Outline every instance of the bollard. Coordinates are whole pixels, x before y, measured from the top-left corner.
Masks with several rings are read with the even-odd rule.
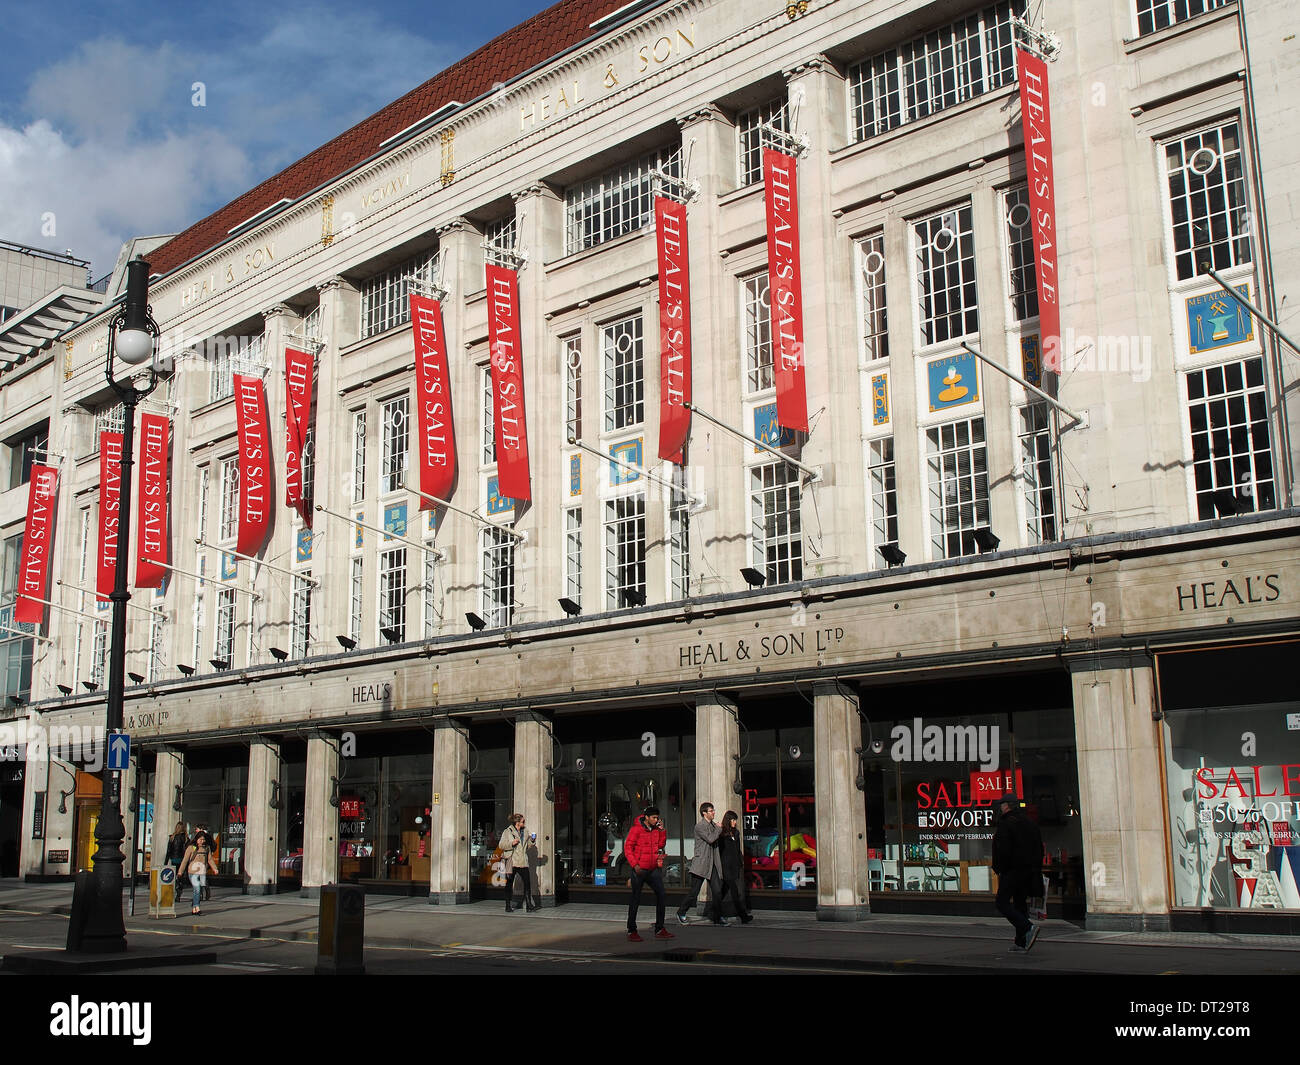
[[[326,885],[321,888],[318,934],[318,955],[315,973],[319,975],[351,975],[364,973],[364,929],[365,895],[363,888],[351,885]]]
[[[173,867],[166,865],[160,868],[150,869],[149,918],[176,918],[175,907],[176,871]]]

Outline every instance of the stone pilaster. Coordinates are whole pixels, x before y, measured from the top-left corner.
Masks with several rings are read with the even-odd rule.
[[[154,778],[154,828],[151,844],[150,868],[157,868],[164,864],[168,840],[177,821],[182,820],[183,794],[178,794],[177,788],[183,786],[184,774],[184,752],[178,748],[165,747],[157,750]],[[186,825],[187,835],[192,826]]]
[[[736,704],[715,693],[699,698],[696,703],[696,807],[705,801],[714,803],[720,824],[723,813],[729,808],[738,809],[739,797],[732,788],[737,775],[736,757],[740,754],[739,731]],[[692,824],[697,820],[697,810],[692,810],[690,819]]]
[[[862,744],[857,695],[836,682],[814,684],[815,782],[817,837],[817,915],[819,920],[852,921],[861,919],[869,913],[865,802],[856,785],[858,762],[855,748]]]
[[[244,858],[246,877],[246,892],[250,894],[274,894],[278,887],[279,811],[270,805],[282,778],[281,750],[279,742],[257,736],[250,744]],[[282,792],[278,802],[284,802]]]
[[[552,735],[544,718],[530,712],[521,712],[515,716],[514,808],[526,818],[526,831],[537,835],[536,851],[529,847],[530,867],[534,893],[543,906],[555,905],[555,823],[553,785],[547,766],[554,766],[555,752]]]
[[[469,902],[469,806],[460,800],[468,767],[468,739],[466,733],[446,718],[435,721],[430,839],[430,905],[449,905]]]
[[[304,844],[301,893],[305,896],[318,897],[322,886],[337,883],[339,825],[337,799],[332,802],[340,768],[339,746],[337,738],[317,732],[308,739],[305,789]]]
[[[1079,803],[1087,896],[1087,929],[1168,929],[1169,907],[1165,868],[1167,850],[1159,752],[1160,724],[1151,717],[1155,708],[1154,673],[1143,655],[1114,654],[1071,664],[1080,796]]]

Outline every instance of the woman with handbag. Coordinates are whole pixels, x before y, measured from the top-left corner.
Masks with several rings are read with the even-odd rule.
[[[499,843],[506,880],[506,912],[513,912],[513,886],[516,877],[522,878],[524,886],[524,899],[527,911],[531,912],[537,909],[532,896],[527,850],[529,844],[535,845],[535,834],[530,837],[525,835],[525,819],[522,814],[512,813],[506,828],[503,832]]]
[[[200,915],[201,890],[206,886],[206,879],[209,868],[216,875],[218,869],[210,838],[205,831],[200,830],[196,834],[194,841],[185,851],[181,865],[188,873],[193,890],[192,907],[192,915]]]

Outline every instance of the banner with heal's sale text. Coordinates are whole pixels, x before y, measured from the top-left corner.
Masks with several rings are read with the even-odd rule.
[[[501,496],[517,500],[531,500],[529,460],[526,424],[517,271],[489,263],[485,266],[488,301],[488,316],[495,439],[498,470],[498,489]]]
[[[167,576],[167,569],[158,563],[168,563],[168,478],[170,423],[165,415],[144,413],[141,420],[138,467],[140,474],[137,521],[137,534],[140,540],[135,585],[140,588],[159,588]]]
[[[26,524],[24,528],[22,556],[18,578],[18,592],[14,615],[15,622],[41,624],[44,619],[44,604],[36,600],[48,599],[47,591],[50,552],[52,544],[55,524],[55,501],[58,473],[56,468],[43,465],[32,465]]]
[[[763,149],[767,233],[770,310],[778,425],[795,431],[808,432],[798,218],[796,158],[771,148]]]
[[[265,542],[269,531],[271,491],[271,474],[268,417],[264,385],[260,376],[234,375],[234,384],[236,403],[238,439],[239,499],[238,528],[236,551],[241,555],[255,556]]]
[[[456,476],[456,455],[446,343],[440,303],[433,298],[412,293],[410,299],[416,370],[417,422],[420,455],[419,470],[421,493],[441,499],[448,499]],[[422,497],[419,509],[426,510],[436,505]]]
[[[121,516],[121,463],[123,448],[123,433],[105,431],[100,434],[100,451],[99,545],[96,587],[98,601],[108,601],[114,588]]]
[[[681,203],[659,196],[655,200],[660,306],[660,347],[661,357],[659,458],[681,464],[690,427],[690,414],[685,405],[691,401],[691,336],[689,270],[686,207]]]
[[[1032,230],[1034,244],[1043,367],[1059,374],[1061,363],[1061,332],[1057,264],[1058,258],[1050,113],[1046,61],[1017,47],[1016,51]]]
[[[286,407],[286,504],[299,512],[306,527],[311,528],[311,512],[309,501],[304,498],[303,469],[303,451],[310,419],[314,361],[313,355],[287,346],[285,353]]]

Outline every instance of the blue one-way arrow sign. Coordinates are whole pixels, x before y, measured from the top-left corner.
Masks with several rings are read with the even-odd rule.
[[[112,733],[108,741],[108,750],[107,767],[111,770],[125,770],[129,768],[130,750],[130,735],[125,733]]]

